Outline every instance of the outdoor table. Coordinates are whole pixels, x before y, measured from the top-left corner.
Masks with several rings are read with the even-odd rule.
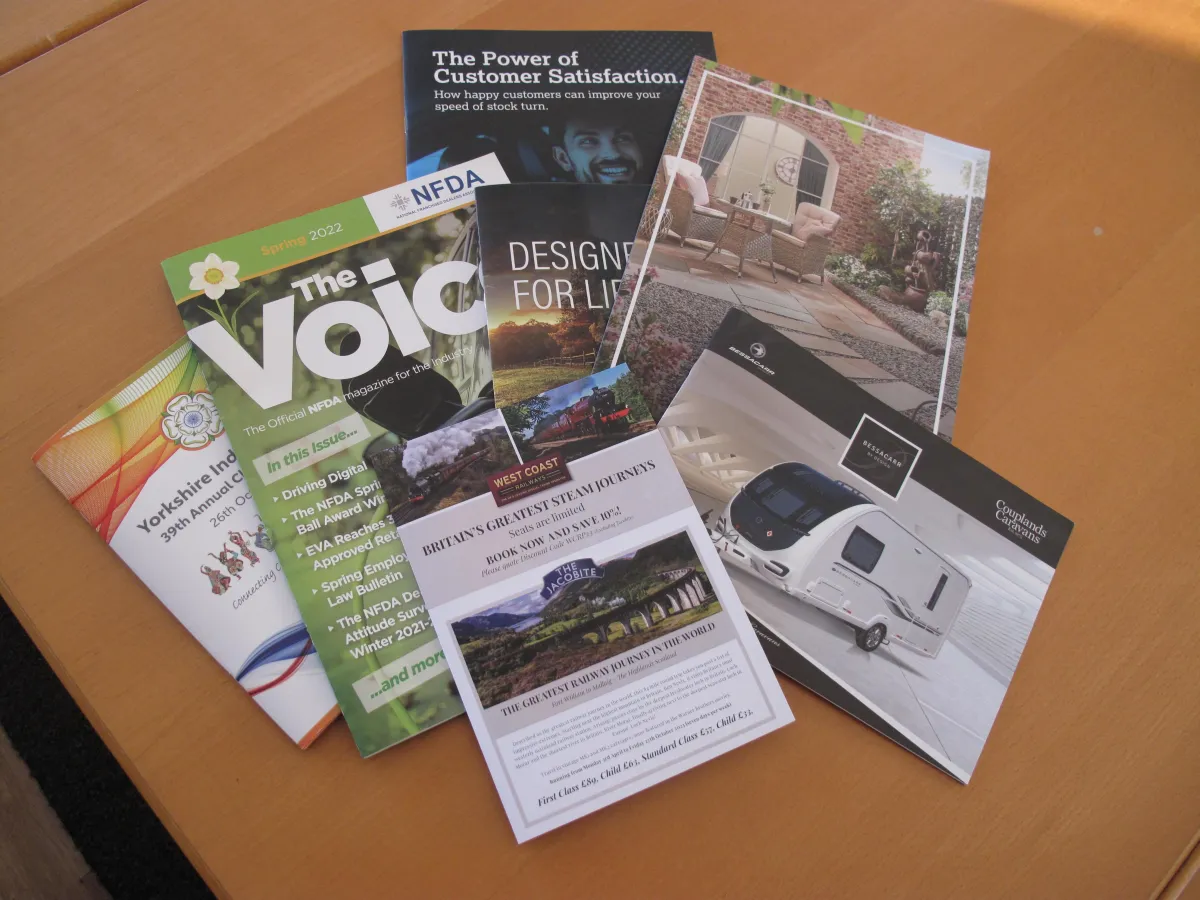
[[[742,278],[745,258],[764,259],[769,263],[773,279],[777,281],[774,263],[770,251],[770,233],[779,225],[790,227],[789,221],[764,210],[745,207],[730,202],[717,200],[713,205],[727,213],[726,223],[718,239],[704,256],[706,260],[717,250],[724,250],[738,256],[737,277]],[[766,254],[762,252],[765,241]]]

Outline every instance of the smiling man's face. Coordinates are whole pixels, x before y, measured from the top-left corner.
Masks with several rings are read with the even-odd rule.
[[[643,166],[643,155],[634,132],[623,126],[572,119],[565,127],[561,145],[554,146],[552,151],[555,160],[564,171],[571,173],[577,182],[606,183],[612,184],[636,182]]]

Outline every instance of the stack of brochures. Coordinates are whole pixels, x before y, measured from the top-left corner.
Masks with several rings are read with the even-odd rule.
[[[305,216],[205,244],[164,261],[162,270],[187,335],[39,449],[36,464],[173,614],[297,745],[306,746],[341,712],[363,757],[378,753],[466,712],[518,840],[532,838],[793,722],[775,668],[964,784],[972,776],[1072,528],[1072,522],[952,446],[989,154],[716,63],[711,33],[425,31],[404,34],[407,181]]]

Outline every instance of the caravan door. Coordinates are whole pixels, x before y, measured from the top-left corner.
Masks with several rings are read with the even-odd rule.
[[[809,596],[831,607],[851,611],[855,601],[875,592],[868,582],[869,574],[874,570],[885,550],[885,544],[878,534],[879,530],[869,514],[842,526],[825,539],[810,568],[815,577],[805,586]]]
[[[951,599],[946,596],[953,575],[947,566],[939,564],[932,571],[932,582],[928,584],[925,592],[909,599],[916,621],[909,623],[904,635],[905,643],[912,648],[930,655],[936,655],[946,635],[944,624],[948,621],[939,605],[945,599]]]

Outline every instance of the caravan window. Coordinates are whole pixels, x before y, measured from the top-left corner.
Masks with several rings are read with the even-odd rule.
[[[781,519],[789,522],[793,521],[797,514],[806,508],[806,501],[804,497],[781,488],[773,491],[764,491],[760,493],[760,500],[765,507]]]
[[[855,493],[801,464],[792,463],[762,474],[746,488],[762,506],[781,520],[802,533],[807,533],[827,518],[849,507],[869,502],[865,496]]]
[[[844,547],[841,555],[844,560],[865,573],[870,573],[879,561],[885,545],[876,538],[859,527],[855,527]]]
[[[948,580],[948,575],[942,572],[931,597],[927,604],[927,609],[934,609]]]

